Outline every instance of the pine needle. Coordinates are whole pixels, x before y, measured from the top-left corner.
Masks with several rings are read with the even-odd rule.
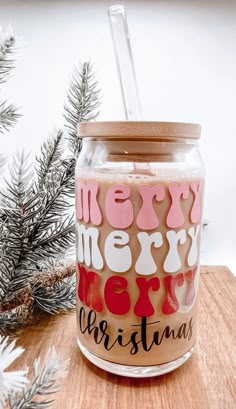
[[[43,397],[54,394],[59,391],[63,378],[65,378],[68,372],[69,360],[64,361],[60,355],[56,351],[53,346],[46,354],[44,365],[42,366],[40,357],[35,359],[34,364],[34,373],[33,378],[29,386],[22,391],[17,397],[9,397],[9,403],[10,409],[43,409],[50,408],[55,400],[50,397],[45,399]]]
[[[66,155],[64,147],[63,131],[59,130],[53,133],[42,145],[40,154],[36,159],[34,166],[30,163],[26,154],[22,152],[15,155],[10,171],[10,176],[0,194],[0,334],[28,322],[34,311],[42,310],[55,315],[61,310],[67,310],[74,308],[76,296],[75,277],[75,265],[70,269],[61,262],[75,245],[75,230],[74,215],[72,209],[74,205],[74,178],[76,158],[80,150],[80,140],[77,135],[77,123],[83,120],[91,120],[97,117],[100,104],[96,81],[90,63],[84,63],[80,71],[75,71],[68,97],[66,112],[69,145],[73,152],[73,156]]]
[[[5,31],[4,32],[0,26],[0,84],[1,84],[7,81],[12,71],[15,67],[15,56],[17,48],[17,43],[16,39],[13,34],[11,28]],[[0,101],[0,133],[7,131],[13,126],[14,126],[20,116],[18,112],[18,108],[12,104],[10,104],[5,101]]]
[[[3,30],[1,26],[0,29],[0,83],[6,82],[11,72],[15,67],[15,56],[17,49],[17,42],[15,36],[13,35],[11,27],[10,26],[7,30]]]
[[[71,78],[71,80],[67,98],[67,102],[64,107],[65,108],[65,112],[64,116],[66,120],[65,126],[68,132],[68,138],[70,150],[74,155],[77,158],[81,148],[81,140],[78,135],[77,128],[80,121],[91,121],[96,119],[99,114],[100,103],[100,91],[97,86],[97,82],[93,68],[90,62],[86,62],[82,65],[81,69],[75,68]]]
[[[26,376],[28,370],[12,371],[6,370],[25,350],[21,347],[15,347],[16,341],[9,343],[9,337],[0,337],[0,381],[1,379],[0,386],[0,409],[2,409],[4,405],[5,401],[10,394],[14,393],[21,391],[24,386],[29,382]]]
[[[0,133],[4,133],[4,131],[8,131],[17,121],[17,120],[20,116],[18,113],[18,108],[11,104],[10,105],[5,101],[0,104]]]

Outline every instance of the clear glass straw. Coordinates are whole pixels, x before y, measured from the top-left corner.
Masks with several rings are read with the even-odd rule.
[[[108,8],[108,13],[114,48],[117,66],[121,89],[125,111],[126,119],[129,120],[137,121],[142,119],[141,109],[136,77],[131,48],[130,39],[127,22],[125,6],[121,5],[114,5]]]
[[[131,121],[138,121],[142,120],[141,108],[133,59],[131,47],[125,8],[123,5],[116,5],[109,7],[108,12],[109,19],[115,54],[118,72],[122,94],[124,107],[125,109],[126,120]],[[134,162],[133,165],[134,168],[133,173],[139,173],[153,175],[150,169],[150,165],[147,163],[142,163],[142,164]]]

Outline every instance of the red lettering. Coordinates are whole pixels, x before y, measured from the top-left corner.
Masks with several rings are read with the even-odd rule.
[[[175,292],[176,286],[180,287],[181,286],[182,286],[184,281],[184,277],[183,273],[180,273],[175,276],[171,275],[166,276],[164,279],[165,284],[167,292],[166,297],[162,306],[162,312],[165,314],[172,314],[178,311],[179,307],[179,305]]]
[[[155,311],[149,297],[148,293],[150,288],[154,291],[155,291],[159,290],[160,286],[160,280],[158,277],[154,277],[148,280],[142,277],[137,277],[136,280],[140,292],[139,297],[134,307],[134,312],[136,316],[141,317],[145,316],[147,317],[153,315]]]
[[[79,272],[78,297],[87,306],[92,308],[97,312],[103,311],[103,304],[105,303],[106,307],[112,314],[119,315],[125,315],[130,311],[131,305],[131,298],[129,292],[127,279],[119,275],[113,275],[109,277],[105,283],[104,290],[104,303],[100,293],[102,281],[102,277],[97,273],[92,271],[88,271],[82,266],[78,264]],[[169,315],[179,311],[179,303],[176,294],[176,288],[182,286],[186,279],[187,289],[184,304],[190,307],[194,301],[196,293],[194,283],[197,270],[197,266],[192,270],[190,270],[185,273],[178,273],[177,275],[169,274],[162,281],[165,286],[166,294],[162,307],[163,314]],[[154,308],[159,306],[159,301],[155,299],[155,305],[153,305],[150,298],[150,291],[159,291],[161,282],[159,278],[155,276],[148,279],[143,277],[136,277],[136,283],[139,290],[139,295],[133,309],[134,314],[138,317],[150,317],[156,312]]]
[[[189,270],[189,271],[185,273],[185,278],[188,284],[188,288],[185,300],[185,304],[189,306],[190,305],[193,303],[195,296],[195,294],[194,281],[197,269],[197,267],[196,266],[193,270]]]
[[[100,276],[96,273],[92,271],[87,272],[87,270],[82,266],[78,265],[80,275],[79,278],[78,295],[80,300],[86,304],[89,308],[91,306],[95,311],[100,312],[103,310],[103,306],[99,291],[101,280]]]
[[[111,276],[106,282],[104,290],[104,296],[106,305],[110,312],[117,315],[123,315],[129,312],[130,306],[130,299],[128,291],[120,291],[126,289],[128,285],[127,281],[124,277],[120,276]]]

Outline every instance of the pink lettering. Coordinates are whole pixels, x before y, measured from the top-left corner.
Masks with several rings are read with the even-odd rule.
[[[159,226],[159,220],[154,210],[153,205],[153,199],[155,198],[156,201],[163,201],[165,196],[164,187],[160,183],[154,186],[140,185],[138,189],[140,194],[142,198],[143,203],[137,218],[137,225],[140,229],[147,230],[151,230]]]
[[[105,207],[106,215],[107,219],[112,227],[117,228],[127,228],[132,224],[133,220],[133,207],[131,201],[127,199],[130,197],[130,188],[125,185],[114,185],[108,190],[105,201]]]
[[[201,196],[202,186],[202,182],[194,182],[196,183],[191,183],[191,190],[193,191],[194,195],[194,202],[192,207],[190,216],[191,218],[192,223],[196,223],[200,220],[201,214]]]
[[[184,184],[179,185],[176,183],[171,183],[169,186],[169,192],[171,196],[172,203],[166,220],[167,226],[171,228],[176,228],[181,227],[184,223],[184,216],[182,211],[180,202],[182,198],[187,200],[189,193],[189,187],[187,183],[182,183]]]
[[[77,215],[79,220],[84,220],[87,224],[90,220],[94,225],[100,225],[102,221],[102,215],[97,201],[98,187],[98,183],[95,181],[88,181],[78,180],[76,184],[77,211]]]

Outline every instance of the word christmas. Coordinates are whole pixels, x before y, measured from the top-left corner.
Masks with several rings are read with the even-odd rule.
[[[130,347],[129,355],[136,355],[141,350],[148,352],[154,347],[161,345],[163,341],[170,339],[174,341],[177,341],[184,338],[190,341],[192,337],[194,324],[192,316],[189,321],[181,323],[177,328],[173,329],[168,324],[161,332],[158,326],[161,322],[160,321],[148,322],[146,316],[142,317],[140,325],[135,324],[136,330],[129,334],[129,338],[127,341],[127,337],[122,328],[118,328],[117,335],[114,340],[115,332],[113,328],[109,333],[109,329],[110,329],[106,320],[97,321],[97,315],[94,310],[90,310],[88,315],[83,307],[81,307],[79,313],[79,327],[82,334],[87,334],[93,337],[95,344],[102,344],[105,350],[110,351],[116,344],[123,348]],[[152,330],[152,337],[151,342],[148,342],[147,336]]]

